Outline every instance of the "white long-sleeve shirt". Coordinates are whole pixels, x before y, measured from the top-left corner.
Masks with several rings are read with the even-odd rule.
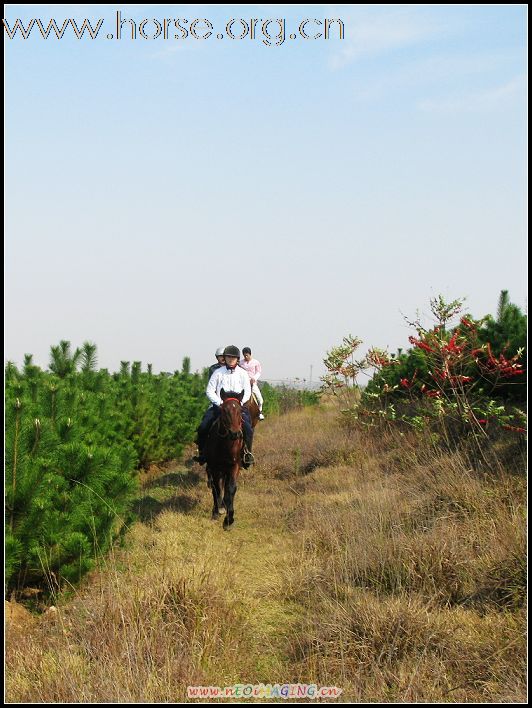
[[[220,394],[222,387],[225,392],[232,391],[239,394],[243,389],[244,393],[242,404],[246,403],[251,398],[251,387],[248,373],[237,365],[234,369],[230,369],[225,365],[214,371],[207,385],[206,394],[210,401],[216,405],[221,405],[222,401]]]

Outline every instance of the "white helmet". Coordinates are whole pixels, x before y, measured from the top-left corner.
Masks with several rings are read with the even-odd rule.
[[[216,351],[215,355],[216,357],[225,355],[224,354],[224,347],[219,347]]]

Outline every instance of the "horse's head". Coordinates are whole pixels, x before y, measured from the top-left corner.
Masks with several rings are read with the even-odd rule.
[[[235,392],[227,392],[222,388],[220,395],[222,399],[221,412],[221,422],[223,427],[227,432],[232,440],[238,439],[242,439],[243,435],[242,430],[242,417],[241,404],[244,394],[244,390],[238,394]]]

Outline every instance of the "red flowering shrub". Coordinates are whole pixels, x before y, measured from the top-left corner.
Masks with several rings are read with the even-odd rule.
[[[473,432],[483,438],[493,426],[519,433],[526,432],[523,422],[527,416],[517,408],[510,410],[498,393],[502,385],[525,372],[520,349],[510,357],[504,349],[495,356],[491,342],[482,341],[484,320],[477,320],[462,314],[463,299],[447,303],[441,296],[431,301],[431,310],[437,324],[427,329],[418,321],[408,323],[417,330],[408,340],[414,347],[407,353],[395,357],[377,348],[370,349],[364,362],[356,362],[356,374],[370,367],[378,371],[365,390],[361,403],[366,419],[375,416],[386,419],[401,420],[421,428],[433,419],[462,432]],[[335,385],[338,386],[338,375],[344,375],[345,364],[339,360],[335,364]],[[354,351],[346,346],[343,355]],[[359,405],[353,415],[358,415],[362,410]],[[330,357],[325,362],[330,372]],[[358,346],[361,341],[351,339]],[[353,370],[347,366],[348,374]],[[339,347],[334,352],[341,353]]]

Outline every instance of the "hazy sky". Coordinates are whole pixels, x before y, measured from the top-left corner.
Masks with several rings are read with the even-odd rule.
[[[526,308],[526,6],[204,5],[7,5],[4,12],[11,29],[16,19],[75,20],[105,20],[97,39],[75,39],[69,27],[61,40],[41,38],[36,25],[28,39],[5,39],[5,147],[6,359],[20,363],[28,351],[39,365],[47,367],[49,347],[66,338],[76,347],[88,339],[98,344],[99,364],[116,371],[121,360],[151,362],[155,371],[177,369],[187,354],[196,370],[211,363],[218,345],[250,346],[263,365],[264,378],[276,379],[322,375],[325,352],[351,332],[369,344],[393,350],[408,343],[409,331],[401,315],[427,311],[431,296],[467,297],[468,308],[475,317],[495,311],[500,289],[509,289],[511,300]],[[106,38],[115,31],[117,9],[140,25],[144,19],[209,19],[215,34],[204,40],[173,38],[129,39],[124,25],[122,40]],[[217,39],[231,18],[286,19],[286,42],[267,47],[258,22],[255,39]],[[306,19],[342,18],[346,37],[339,40],[336,24],[328,40],[289,39]],[[155,23],[143,26],[147,37],[156,34]],[[307,35],[320,30],[317,24],[306,24]]]

